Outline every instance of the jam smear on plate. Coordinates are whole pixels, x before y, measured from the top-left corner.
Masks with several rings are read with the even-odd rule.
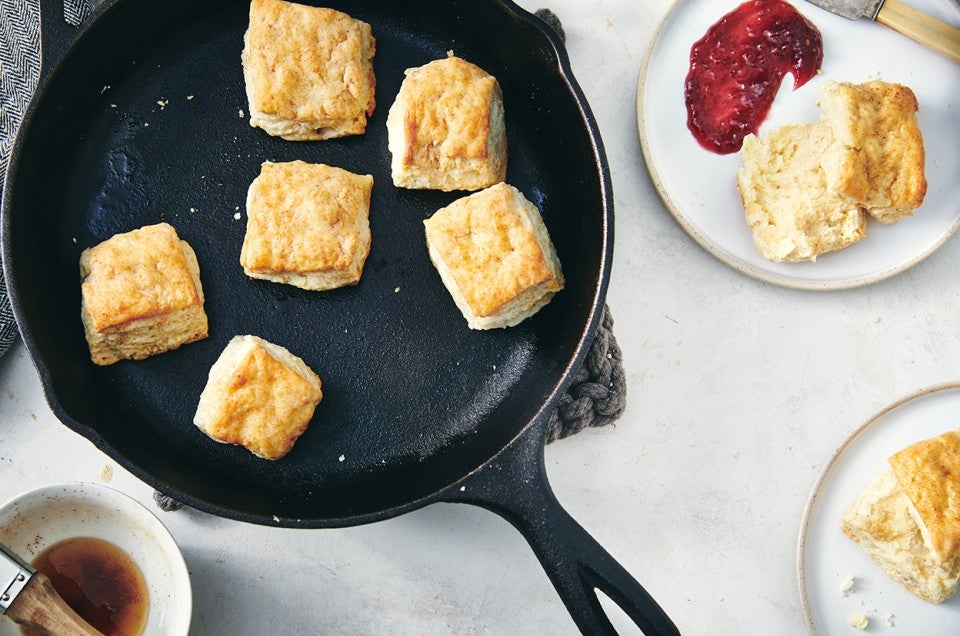
[[[793,74],[795,91],[811,79],[820,68],[823,57],[822,37],[816,26],[798,12],[793,6],[782,0],[748,0],[716,22],[691,49],[689,70],[685,83],[685,99],[688,116],[687,125],[702,147],[717,154],[730,154],[739,150],[746,135],[757,131],[767,115],[785,74]]]

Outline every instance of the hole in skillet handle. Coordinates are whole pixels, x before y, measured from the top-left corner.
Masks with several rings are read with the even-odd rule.
[[[544,465],[544,445],[546,434],[546,419],[541,417],[492,460],[441,494],[439,500],[454,503],[465,503],[485,508],[504,518],[521,532],[533,550],[581,632],[585,634],[617,634],[599,601],[595,590],[600,590],[618,605],[646,636],[674,636],[680,633],[670,618],[646,590],[581,526],[564,510],[549,486]]]

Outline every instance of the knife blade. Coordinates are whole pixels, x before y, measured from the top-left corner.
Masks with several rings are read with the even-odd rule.
[[[811,3],[823,9],[835,14],[851,20],[855,20],[865,17],[874,20],[881,7],[884,3],[884,0],[807,0]]]
[[[906,36],[955,62],[960,63],[960,29],[936,19],[897,0],[807,0],[808,2],[837,15],[853,20],[865,17],[878,22]]]

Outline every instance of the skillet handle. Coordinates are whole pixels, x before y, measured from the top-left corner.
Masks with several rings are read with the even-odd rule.
[[[64,0],[40,0],[41,18],[40,26],[42,51],[41,76],[44,80],[50,75],[64,57],[67,51],[77,38],[82,28],[82,19],[85,13],[79,9],[86,6],[79,0],[74,1],[78,8],[75,16],[68,16],[78,24],[74,25],[69,24],[65,15],[65,5]]]
[[[549,485],[546,475],[543,448],[546,430],[545,422],[530,427],[496,458],[446,491],[442,499],[449,502],[466,503],[483,507],[505,518],[521,532],[535,553],[581,632],[590,635],[617,634],[599,602],[595,589],[601,590],[629,616],[646,636],[680,635],[678,629],[660,606],[640,584],[581,526],[561,506]]]

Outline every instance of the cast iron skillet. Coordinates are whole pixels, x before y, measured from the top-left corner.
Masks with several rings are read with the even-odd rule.
[[[542,454],[547,417],[589,348],[600,318],[612,256],[612,191],[600,135],[556,35],[543,23],[507,0],[425,0],[406,4],[369,0],[332,0],[326,4],[372,24],[376,40],[377,107],[365,135],[314,143],[280,141],[248,126],[240,58],[248,3],[225,0],[115,0],[107,3],[80,33],[63,24],[59,0],[43,0],[43,79],[20,132],[5,187],[2,227],[4,272],[18,323],[52,409],[61,420],[150,485],[200,510],[247,522],[293,527],[335,527],[372,522],[439,501],[477,504],[504,516],[526,536],[582,632],[613,632],[593,589],[603,589],[648,634],[677,634],[673,623],[640,585],[559,506],[546,480]],[[508,179],[541,209],[562,263],[568,285],[544,310],[515,328],[485,332],[469,331],[428,259],[421,220],[463,193],[408,191],[391,186],[384,119],[407,69],[443,56],[449,49],[496,75],[503,87],[509,148]],[[246,189],[264,160],[323,162],[375,177],[371,209],[372,248],[359,286],[319,293],[247,278],[238,264]],[[162,220],[170,222],[197,253],[210,325],[210,338],[143,361],[97,367],[90,362],[80,323],[79,252],[113,235]],[[323,379],[325,397],[313,421],[287,458],[272,463],[207,439],[191,422],[208,370],[232,335],[256,334],[298,353]]]

